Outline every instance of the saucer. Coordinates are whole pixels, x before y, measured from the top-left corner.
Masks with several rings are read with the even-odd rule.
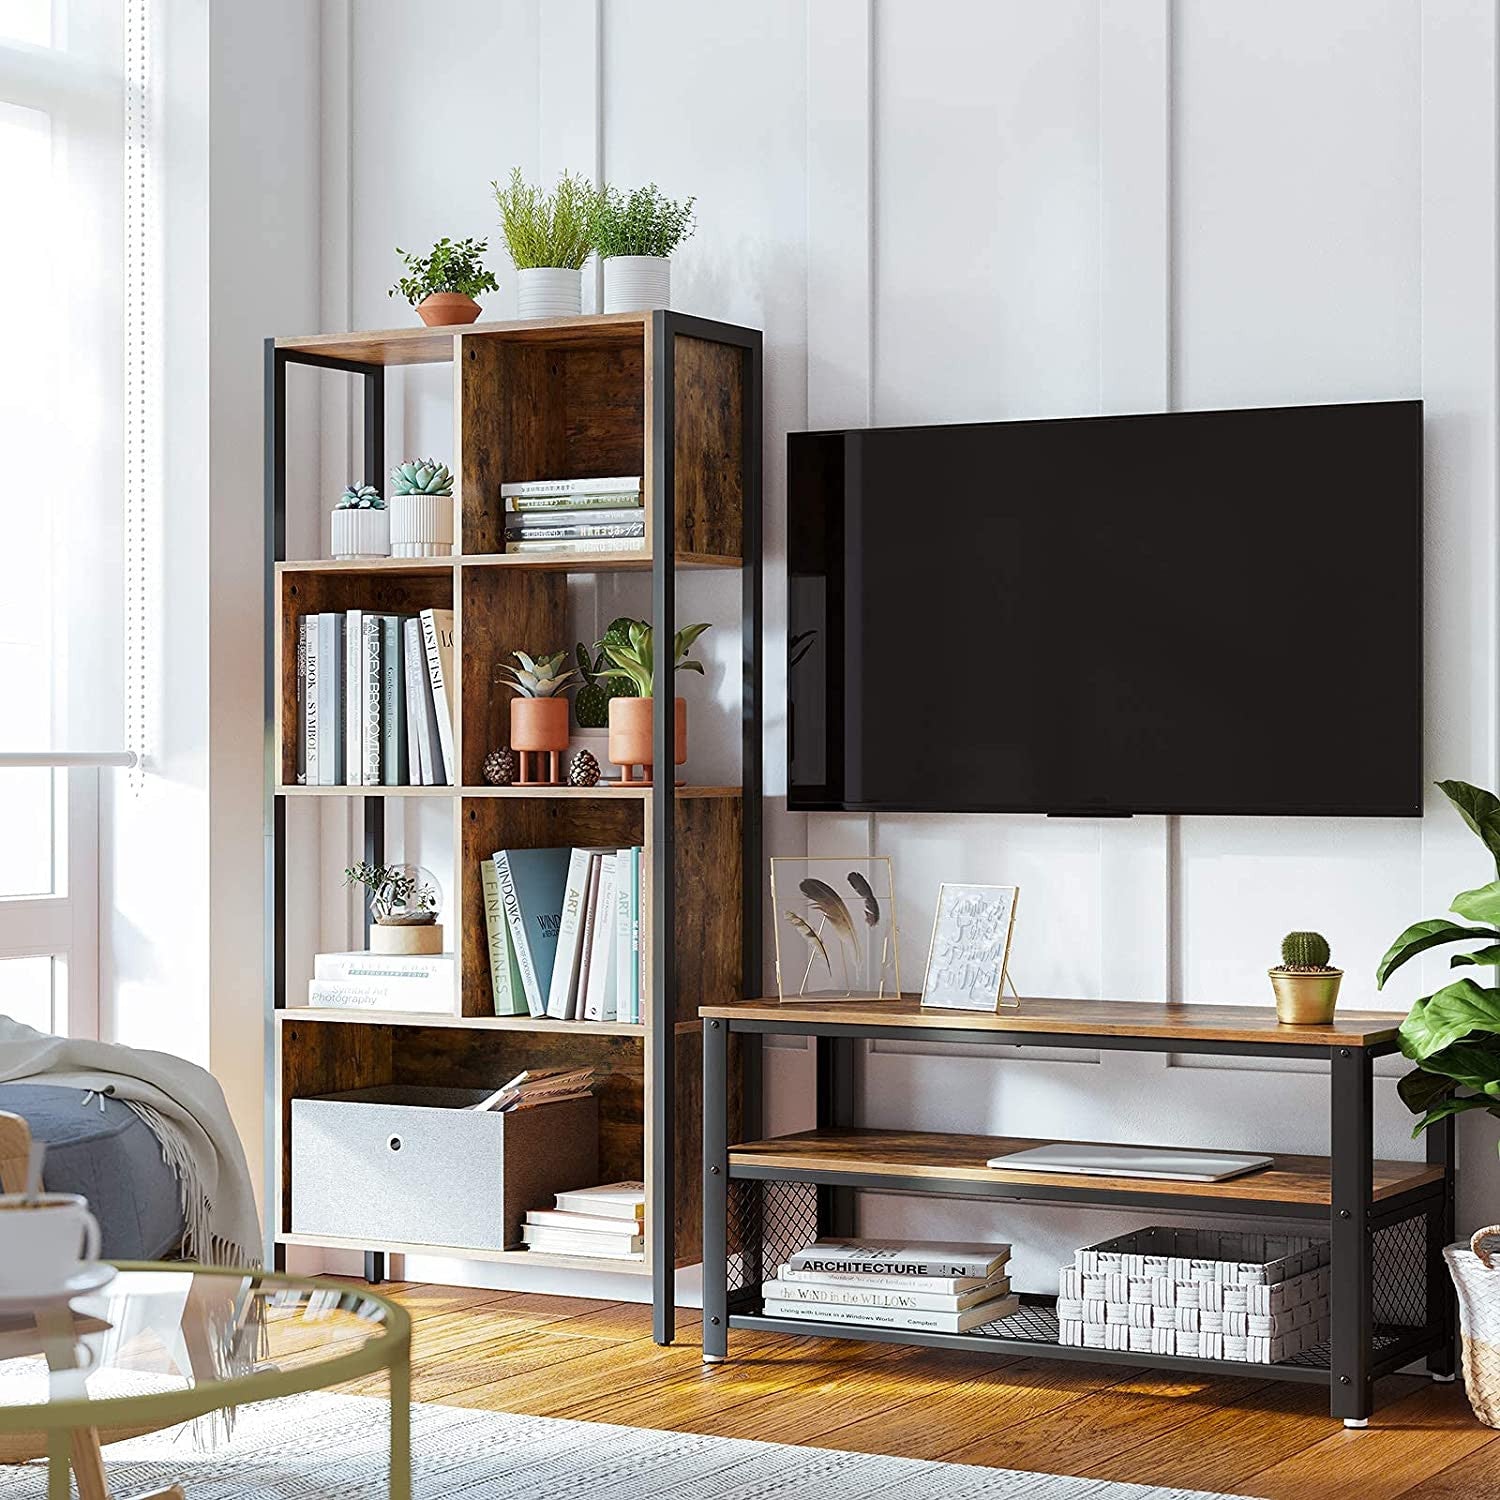
[[[99,1262],[81,1268],[62,1283],[44,1290],[22,1291],[0,1289],[0,1313],[24,1312],[36,1307],[65,1302],[100,1290],[111,1282],[118,1274],[115,1266]]]

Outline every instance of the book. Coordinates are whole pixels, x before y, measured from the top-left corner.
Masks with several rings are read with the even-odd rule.
[[[480,863],[483,901],[490,968],[493,1013],[497,1015],[527,1014],[524,998],[520,992],[518,973],[515,988],[511,985],[511,956],[508,935],[508,928],[501,901],[498,872],[492,859],[482,859]]]
[[[344,774],[344,623],[342,613],[326,612],[318,615],[318,641],[317,645],[318,677],[317,715],[319,728],[319,785],[342,785]]]
[[[566,848],[500,850],[493,855],[500,881],[502,901],[530,1015],[542,1018],[546,1013],[572,851]]]
[[[369,979],[382,981],[440,982],[452,990],[458,979],[457,958],[451,953],[423,955],[385,954],[357,950],[339,952],[319,953],[314,956],[313,977],[320,980]]]
[[[633,852],[634,878],[632,888],[630,951],[632,994],[631,1021],[640,1025],[649,1002],[646,968],[648,942],[645,934],[648,908],[643,887],[644,873],[643,850],[637,846]]]
[[[382,681],[381,685],[380,754],[383,785],[399,786],[410,784],[409,775],[405,703],[405,675],[403,657],[403,621],[399,615],[385,614],[380,616]]]
[[[863,1306],[857,1307],[771,1299],[764,1300],[763,1311],[766,1317],[873,1327],[889,1327],[915,1331],[961,1333],[1012,1316],[1019,1309],[1019,1300],[1014,1295],[994,1299],[963,1311],[950,1312]]]
[[[295,784],[307,785],[307,731],[308,709],[307,678],[307,648],[309,616],[301,616],[297,623],[296,668],[296,691],[297,715],[295,757]]]
[[[519,500],[551,496],[577,496],[595,494],[616,494],[638,492],[641,485],[641,476],[624,476],[620,477],[547,479],[502,484],[500,490],[502,498]]]
[[[351,786],[364,785],[364,665],[363,611],[350,609],[344,616],[345,633],[344,646],[344,784]]]
[[[427,1013],[454,1013],[454,992],[451,985],[443,987],[413,985],[406,981],[382,982],[377,979],[312,979],[308,987],[309,1007],[356,1009]]]
[[[614,987],[616,970],[616,869],[619,857],[615,851],[600,856],[597,885],[591,909],[590,954],[580,1012],[585,1021],[602,1021],[615,1019]]]
[[[556,1209],[613,1218],[641,1219],[644,1215],[645,1201],[644,1183],[636,1181],[622,1181],[555,1193]]]
[[[999,1272],[1009,1259],[1010,1245],[913,1241],[909,1242],[821,1238],[790,1257],[787,1265],[794,1271],[858,1272],[884,1275],[947,1276],[979,1276],[987,1279]]]
[[[532,1250],[546,1253],[618,1259],[641,1259],[644,1252],[644,1237],[639,1235],[626,1239],[616,1239],[527,1224],[522,1227],[521,1242]]]
[[[300,758],[305,771],[306,785],[319,785],[317,700],[318,696],[318,615],[302,616],[299,622],[303,645],[302,663],[304,678],[302,731],[304,740],[303,752]]]
[[[506,527],[505,540],[521,542],[533,540],[570,540],[584,538],[623,538],[644,537],[645,529],[643,519],[632,522],[597,523],[592,521],[523,528]]]
[[[639,489],[578,494],[556,493],[526,497],[508,497],[503,502],[505,516],[522,517],[531,514],[581,513],[607,510],[644,509],[644,499]]]
[[[408,751],[411,785],[434,785],[435,756],[441,756],[437,740],[436,719],[429,684],[420,618],[414,616],[403,620],[404,649],[403,653],[406,678],[406,705],[409,743]]]
[[[580,942],[579,969],[571,1011],[571,1019],[584,1019],[587,991],[590,981],[594,950],[594,936],[597,925],[597,912],[601,867],[605,854],[601,851],[594,851],[590,860],[588,889],[585,903],[583,927]]]
[[[638,900],[639,852],[635,847],[620,849],[617,858],[616,893],[616,1020],[632,1023],[637,1017],[638,999],[635,989],[639,971],[633,960],[632,937],[635,919],[635,907]]]
[[[872,1307],[944,1312],[960,1312],[1010,1295],[1009,1279],[1003,1277],[973,1290],[957,1294],[950,1294],[856,1287],[848,1285],[830,1285],[778,1279],[763,1283],[763,1296],[768,1299],[842,1306]]]
[[[995,1285],[1008,1284],[1008,1277],[928,1277],[863,1274],[850,1272],[819,1272],[797,1271],[784,1263],[778,1268],[777,1279],[789,1283],[806,1283],[827,1288],[845,1286],[869,1290],[897,1290],[953,1296]]]
[[[438,777],[438,766],[434,764],[435,785],[457,785],[452,718],[453,685],[453,610],[425,608],[420,613],[424,645],[442,764],[442,775]]]
[[[506,541],[505,549],[506,554],[523,554],[533,552],[551,552],[584,554],[617,551],[644,551],[644,536],[632,538],[584,538],[569,540],[534,540]]]
[[[476,1112],[495,1111],[506,1112],[569,1099],[587,1097],[592,1093],[596,1070],[591,1065],[572,1068],[541,1068],[524,1070],[470,1108]]]
[[[580,968],[583,930],[593,852],[586,848],[573,848],[570,854],[561,907],[557,940],[547,997],[546,1014],[549,1019],[572,1020]]]
[[[526,1222],[540,1225],[544,1227],[575,1228],[585,1231],[607,1233],[616,1237],[626,1237],[641,1233],[642,1218],[617,1218],[554,1209],[550,1210],[529,1210],[525,1216]]]
[[[361,773],[362,785],[380,785],[383,781],[382,748],[383,742],[382,725],[384,680],[382,622],[378,615],[366,613],[362,616],[362,641],[361,664],[362,688],[361,723],[362,758]]]
[[[458,977],[455,955],[385,955],[360,951],[315,954],[312,981],[309,988],[309,1004],[345,1008],[381,1008],[394,1010],[448,1013],[455,1011]]]
[[[640,526],[644,524],[644,510],[638,499],[626,506],[590,506],[581,511],[575,508],[525,510],[509,513],[506,522],[507,533],[515,531],[524,536],[536,530],[558,526],[627,524]]]

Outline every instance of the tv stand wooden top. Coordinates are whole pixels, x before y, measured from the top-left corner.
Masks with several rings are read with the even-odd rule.
[[[701,1016],[755,1024],[756,1030],[771,1030],[779,1020],[798,1029],[821,1024],[872,1032],[890,1028],[1039,1035],[1242,1043],[1273,1050],[1279,1047],[1350,1047],[1391,1049],[1403,1015],[1390,1012],[1340,1011],[1329,1025],[1280,1025],[1273,1007],[1047,998],[1023,998],[1018,1008],[984,1012],[922,1008],[916,996],[904,996],[896,1001],[780,1001],[773,997],[701,1007]]]

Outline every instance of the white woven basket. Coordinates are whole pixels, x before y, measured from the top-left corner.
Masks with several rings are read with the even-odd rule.
[[[1443,1250],[1457,1291],[1462,1339],[1462,1365],[1467,1395],[1477,1418],[1486,1425],[1500,1428],[1500,1224],[1481,1229],[1472,1238],[1468,1247],[1454,1245]]]

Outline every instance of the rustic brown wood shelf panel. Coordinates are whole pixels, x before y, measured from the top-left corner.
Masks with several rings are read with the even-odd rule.
[[[642,1023],[563,1021],[543,1017],[475,1015],[301,1006],[288,1006],[277,1013],[277,1024],[307,1021],[341,1024],[422,1027],[446,1027],[471,1030],[508,1031],[604,1036],[644,1037],[648,1028]]]

